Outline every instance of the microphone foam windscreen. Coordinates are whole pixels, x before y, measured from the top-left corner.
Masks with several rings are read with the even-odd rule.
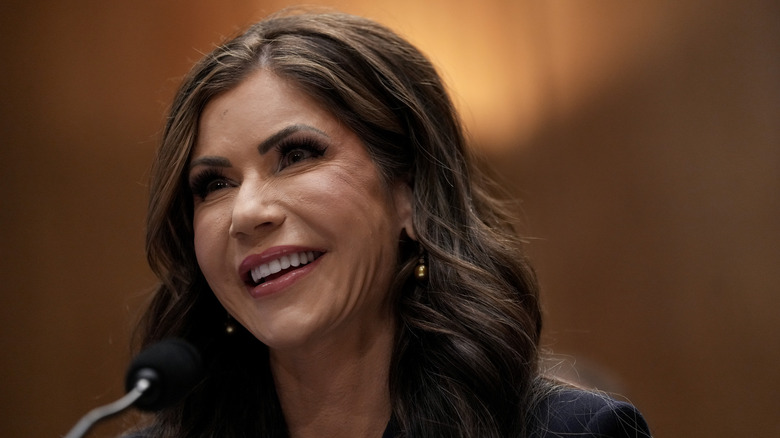
[[[174,403],[187,394],[198,381],[203,373],[203,367],[200,355],[192,345],[180,339],[170,338],[154,344],[143,350],[131,363],[126,375],[125,385],[127,391],[132,390],[140,379],[145,377],[152,384],[134,404],[140,409],[154,411],[161,409]]]

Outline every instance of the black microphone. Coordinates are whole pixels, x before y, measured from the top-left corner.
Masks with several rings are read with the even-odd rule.
[[[125,385],[127,393],[124,397],[110,404],[94,409],[84,416],[64,438],[82,438],[96,422],[114,415],[133,405],[145,411],[156,411],[174,403],[187,394],[200,378],[203,372],[202,360],[198,352],[192,345],[180,339],[170,338],[156,343],[145,349],[134,358],[126,374]]]
[[[126,375],[125,389],[129,392],[145,379],[149,381],[150,385],[134,403],[136,407],[148,411],[156,411],[174,403],[185,395],[194,385],[200,377],[202,372],[202,366],[200,356],[193,346],[183,340],[171,338],[157,343],[142,351],[131,363]]]

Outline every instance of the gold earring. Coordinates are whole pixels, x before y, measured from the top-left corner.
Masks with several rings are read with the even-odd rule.
[[[425,262],[425,258],[424,254],[420,254],[417,265],[415,269],[415,278],[418,283],[423,283],[427,280],[428,276],[428,268]]]
[[[232,316],[228,314],[224,327],[225,334],[229,335],[233,335],[237,330],[236,322],[235,321],[232,317]]]

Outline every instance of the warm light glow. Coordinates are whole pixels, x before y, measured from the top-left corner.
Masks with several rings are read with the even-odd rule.
[[[492,0],[477,2],[462,0],[397,0],[391,3],[351,0],[315,1],[308,4],[327,7],[372,18],[387,25],[416,44],[436,65],[448,86],[475,147],[498,149],[523,147],[532,143],[535,134],[553,118],[566,117],[584,109],[606,89],[618,85],[625,72],[653,58],[673,37],[661,31],[666,9],[653,4],[613,3],[610,8],[593,8],[589,3]],[[298,3],[283,0],[264,3],[260,16]]]

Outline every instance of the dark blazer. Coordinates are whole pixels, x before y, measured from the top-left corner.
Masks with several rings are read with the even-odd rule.
[[[573,389],[558,389],[542,401],[535,411],[536,417],[538,421],[536,429],[530,436],[534,438],[577,437],[631,438],[650,438],[651,434],[647,424],[642,416],[634,406],[628,403],[615,400],[599,393]]]
[[[557,389],[542,400],[533,414],[536,423],[530,425],[529,438],[587,437],[596,438],[651,438],[651,434],[643,417],[633,405],[615,400],[603,394],[570,388]],[[383,434],[383,438],[394,438],[400,435],[397,424],[392,420]]]

